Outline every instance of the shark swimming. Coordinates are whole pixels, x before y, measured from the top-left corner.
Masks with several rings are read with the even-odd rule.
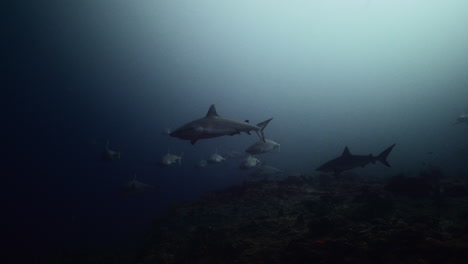
[[[392,150],[396,144],[394,144],[389,147],[383,151],[377,156],[373,156],[372,154],[366,155],[352,155],[349,150],[347,146],[345,148],[341,156],[340,156],[325,163],[316,169],[316,171],[328,172],[332,172],[336,175],[340,174],[343,171],[352,169],[358,167],[364,167],[370,163],[375,164],[377,160],[387,167],[391,167],[387,161],[387,157]]]
[[[223,118],[218,115],[214,104],[210,106],[210,107],[205,117],[192,121],[184,125],[169,133],[170,136],[179,138],[185,140],[190,140],[191,144],[195,144],[198,140],[218,137],[222,136],[239,134],[242,132],[246,133],[250,135],[250,131],[255,131],[261,140],[265,141],[265,139],[263,131],[268,124],[273,118],[271,118],[255,125],[250,124],[248,120],[244,121],[239,121]]]

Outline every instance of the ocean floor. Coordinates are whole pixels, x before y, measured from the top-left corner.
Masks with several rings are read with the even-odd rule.
[[[223,190],[207,194],[199,200],[175,205],[155,223],[148,233],[137,263],[252,263],[259,264],[282,263],[397,263],[411,264],[440,263],[468,263],[468,176],[446,177],[439,169],[433,168],[423,171],[417,176],[396,175],[390,178],[364,177],[351,173],[335,176],[321,175],[317,176],[297,175],[287,177],[281,180],[265,180],[249,182]]]
[[[95,253],[91,252],[64,255],[46,263],[123,263],[154,264],[250,263],[254,264],[305,263],[325,263],[434,264],[438,263],[455,264],[468,263],[468,175],[446,176],[437,168],[430,168],[410,176],[401,174],[386,178],[374,175],[362,176],[352,173],[344,173],[338,176],[324,175],[296,175],[249,181],[237,186],[209,193],[194,201],[182,202],[172,206],[168,211],[156,220],[139,247],[130,256],[124,252]]]

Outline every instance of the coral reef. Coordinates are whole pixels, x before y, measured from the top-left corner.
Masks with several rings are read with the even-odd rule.
[[[177,205],[156,221],[147,236],[137,263],[192,263],[252,263],[256,264],[279,263],[405,263],[409,264],[450,263],[466,263],[468,256],[468,227],[467,178],[447,179],[438,169],[430,169],[415,177],[399,175],[386,179],[374,177],[363,177],[350,173],[335,177],[320,175],[314,177],[303,175],[290,176],[278,181],[266,180],[249,182],[220,191],[210,193],[198,200]]]

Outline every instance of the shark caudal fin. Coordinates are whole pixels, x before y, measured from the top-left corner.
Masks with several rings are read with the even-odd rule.
[[[393,148],[396,144],[394,144],[392,145],[380,153],[376,158],[376,159],[384,165],[388,167],[392,167],[391,166],[387,161],[387,157],[392,150]]]
[[[268,124],[273,118],[271,118],[269,119],[257,124],[257,128],[258,127],[260,128],[260,132],[259,136],[260,136],[263,142],[266,142],[263,131]]]

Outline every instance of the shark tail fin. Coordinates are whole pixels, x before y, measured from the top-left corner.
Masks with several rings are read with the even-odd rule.
[[[183,151],[180,155],[178,160],[179,164],[180,166],[181,164],[181,160],[184,154]]]
[[[269,119],[257,124],[257,127],[261,128],[260,129],[260,136],[264,143],[265,141],[266,143],[265,139],[263,130],[265,129],[265,128],[273,118],[271,118]]]
[[[376,159],[384,165],[388,167],[392,167],[391,166],[387,161],[387,157],[392,150],[393,148],[396,144],[394,144],[392,145],[380,153],[376,158]]]

